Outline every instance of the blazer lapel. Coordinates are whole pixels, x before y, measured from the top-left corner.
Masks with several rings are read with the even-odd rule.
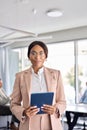
[[[30,93],[31,81],[31,68],[26,71],[25,72],[25,82],[28,94],[28,95],[30,99]]]
[[[47,88],[49,92],[52,91],[52,84],[53,86],[52,82],[53,78],[52,74],[53,72],[48,70],[47,68],[44,68],[45,77],[46,77]]]

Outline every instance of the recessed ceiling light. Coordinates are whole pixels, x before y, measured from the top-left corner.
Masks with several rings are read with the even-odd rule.
[[[34,7],[32,10],[33,14],[36,14],[37,12],[37,11]]]
[[[59,17],[63,15],[63,12],[57,9],[51,9],[47,11],[46,12],[47,16],[52,17]]]

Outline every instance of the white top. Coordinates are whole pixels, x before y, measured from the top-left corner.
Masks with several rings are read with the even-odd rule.
[[[47,88],[45,79],[44,74],[43,68],[41,68],[38,72],[38,74],[34,73],[33,67],[32,69],[32,75],[31,88],[31,93],[36,93],[43,92],[47,92]]]
[[[32,73],[31,88],[31,93],[34,93],[47,92],[47,87],[44,74],[44,69],[43,71],[44,68],[39,69],[38,74],[34,73],[33,67],[32,69]],[[48,114],[39,114],[39,117],[38,115],[38,114],[31,118],[32,121],[30,121],[34,123],[31,125],[31,130],[36,130],[34,129],[38,130],[36,129],[41,130],[42,130],[43,127],[44,130],[52,130],[51,125],[50,119]],[[44,117],[43,119],[44,115],[46,120],[48,123],[48,125],[45,125],[42,127],[42,124],[44,124],[44,119],[43,121]],[[39,126],[38,128],[36,127]]]

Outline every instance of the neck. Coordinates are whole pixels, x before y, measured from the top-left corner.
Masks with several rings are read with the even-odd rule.
[[[36,69],[33,68],[35,73],[37,74],[39,70],[39,69],[34,68]]]
[[[43,68],[42,67],[36,68],[38,67],[32,66],[33,69],[36,74],[38,73],[39,69]]]

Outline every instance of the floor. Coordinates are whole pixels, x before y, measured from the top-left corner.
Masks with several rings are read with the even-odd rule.
[[[64,130],[68,130],[68,126],[65,120],[63,123],[62,121],[63,129]],[[73,130],[83,130],[83,126],[82,126],[76,125],[78,126],[75,126]],[[0,130],[11,130],[13,129],[9,129],[2,127],[4,128],[0,128]],[[87,130],[87,129],[86,128],[86,130]]]
[[[68,127],[66,123],[64,123],[64,129],[62,130],[68,130]],[[75,128],[72,130],[82,130],[81,127],[77,127],[79,128]],[[10,130],[12,129],[3,128],[1,129],[0,130]]]

